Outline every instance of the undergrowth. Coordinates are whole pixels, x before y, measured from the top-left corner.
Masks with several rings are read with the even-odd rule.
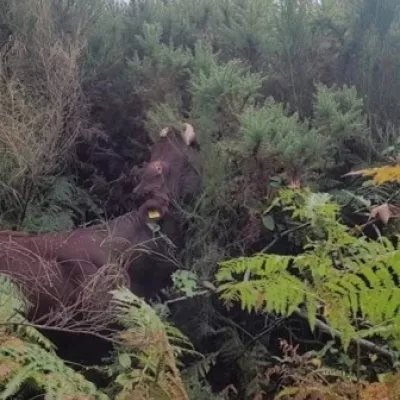
[[[26,390],[45,394],[50,398],[68,398],[90,396],[97,399],[109,399],[106,395],[97,389],[93,383],[88,381],[79,373],[75,371],[56,355],[53,344],[34,327],[30,326],[24,315],[27,306],[25,300],[11,281],[1,276],[0,281],[0,312],[1,320],[0,343],[0,377],[1,399],[13,398],[22,388],[22,393]]]
[[[341,223],[338,217],[339,207],[326,194],[295,190],[281,190],[279,195],[265,212],[269,213],[277,207],[290,214],[293,226],[304,230],[304,252],[296,256],[261,254],[249,257],[243,257],[223,262],[216,276],[221,285],[219,289],[223,300],[227,302],[239,300],[243,309],[249,312],[255,311],[274,312],[284,316],[289,316],[294,313],[306,313],[311,329],[315,328],[316,320],[321,314],[333,329],[341,330],[343,347],[347,348],[351,340],[376,335],[392,340],[395,347],[399,345],[397,310],[399,303],[399,291],[395,277],[399,272],[399,252],[389,239],[382,237],[373,242],[364,236],[355,235],[350,228]],[[237,281],[236,274],[246,274],[246,280]],[[355,326],[353,318],[358,318]]]
[[[189,399],[177,365],[177,358],[186,353],[199,357],[186,337],[176,328],[170,324],[161,321],[155,310],[128,290],[123,288],[112,292],[114,311],[125,329],[115,335],[115,348],[113,356],[106,365],[106,372],[112,378],[110,386],[101,391],[90,381],[56,355],[54,345],[23,317],[28,305],[14,284],[8,278],[0,277],[0,322],[1,326],[0,337],[1,346],[0,353],[0,398],[5,399],[14,398],[15,394],[43,393],[46,398],[65,399],[69,398],[118,399],[138,398],[143,399]]]
[[[301,345],[297,350],[306,361],[299,367],[296,354],[290,355],[289,376],[297,370],[297,389],[308,385],[310,348],[322,349],[327,340],[318,336],[322,322],[334,330],[337,341],[322,362],[362,376],[369,382],[391,367],[368,356],[359,356],[348,343],[378,342],[381,353],[392,353],[399,339],[396,327],[398,293],[396,275],[398,249],[392,236],[397,236],[399,208],[398,168],[399,88],[399,9],[397,0],[303,1],[217,0],[133,1],[95,0],[0,0],[0,228],[37,232],[62,231],[103,216],[110,218],[135,208],[133,190],[143,163],[148,159],[151,140],[161,127],[186,119],[195,126],[203,156],[203,185],[201,195],[184,210],[188,218],[185,247],[179,260],[186,273],[168,295],[184,299],[170,303],[171,317],[205,357],[187,369],[184,381],[193,398],[201,398],[200,390],[220,398],[267,398],[291,383],[282,378],[278,386],[267,368],[285,369],[287,359],[272,359],[282,355],[278,337]],[[145,387],[186,398],[171,355],[173,333],[154,320],[154,311],[124,292],[118,293],[138,317],[153,320],[154,346],[137,341],[144,328],[135,317],[125,328],[135,341],[117,348],[109,377],[115,381],[106,395],[122,396]],[[48,359],[55,375],[68,367],[37,339],[22,339],[11,329],[4,336]],[[226,299],[239,302],[228,311],[215,298],[215,272],[219,280],[230,280],[220,288]],[[25,380],[39,390],[47,390],[40,381],[46,372],[41,365]],[[315,383],[321,391],[325,376],[317,366]],[[85,380],[79,390],[99,392]],[[368,390],[385,393],[383,387],[370,385]],[[300,191],[278,191],[287,185]],[[359,171],[374,178],[366,180],[359,177]],[[81,380],[68,369],[66,376]],[[374,166],[388,164],[381,169],[369,170]],[[32,360],[21,355],[27,366]]]

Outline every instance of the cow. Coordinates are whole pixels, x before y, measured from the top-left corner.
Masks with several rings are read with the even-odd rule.
[[[146,298],[154,297],[169,280],[171,273],[179,267],[175,259],[176,250],[182,247],[183,243],[181,208],[184,202],[197,194],[201,186],[200,154],[195,132],[191,124],[185,124],[183,131],[173,126],[162,129],[157,140],[152,149],[150,162],[144,169],[139,183],[134,192],[138,202],[138,208],[115,219],[89,227],[84,227],[69,231],[41,234],[31,234],[7,232],[0,233],[0,274],[6,274],[16,281],[32,305],[28,315],[31,322],[42,321],[44,317],[60,310],[65,310],[81,302],[83,290],[95,282],[92,290],[103,292],[105,298],[110,287],[96,277],[99,271],[110,265],[122,265],[120,279],[136,294]]]

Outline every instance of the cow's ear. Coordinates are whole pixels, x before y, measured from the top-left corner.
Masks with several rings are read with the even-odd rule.
[[[185,123],[184,125],[185,129],[182,133],[182,137],[184,141],[187,146],[191,146],[192,144],[196,142],[196,133],[192,125],[188,123]]]

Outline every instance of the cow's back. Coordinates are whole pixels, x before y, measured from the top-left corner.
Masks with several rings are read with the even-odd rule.
[[[80,288],[90,276],[96,272],[96,268],[89,262],[80,264],[75,262],[59,262],[58,253],[68,242],[70,233],[66,232],[37,235],[7,232],[0,232],[0,273],[8,276],[17,283],[23,293],[31,304],[30,314],[30,320],[42,317],[53,309],[75,304],[79,296]],[[70,256],[74,259],[74,255]]]

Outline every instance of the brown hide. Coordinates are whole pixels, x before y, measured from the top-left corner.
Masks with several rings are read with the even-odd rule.
[[[143,172],[141,181],[134,193],[144,201],[138,211],[133,211],[106,223],[87,228],[80,228],[73,231],[33,235],[11,232],[0,233],[0,273],[5,273],[18,281],[22,289],[34,306],[30,319],[40,318],[52,309],[77,303],[83,288],[101,267],[123,260],[122,277],[128,280],[131,288],[138,295],[149,297],[159,291],[177,265],[174,259],[173,246],[169,244],[168,239],[175,241],[180,235],[180,223],[175,206],[200,188],[199,173],[195,163],[197,150],[193,146],[194,133],[187,124],[184,134],[169,127],[161,131],[160,138],[153,148],[150,162]],[[156,210],[160,214],[159,223],[167,227],[160,237],[155,237],[148,224],[150,210]],[[100,280],[96,282],[95,290],[104,294],[104,300],[111,287]]]
[[[131,212],[104,224],[88,228],[83,228],[68,232],[53,233],[42,235],[0,235],[0,271],[16,279],[20,284],[23,291],[35,306],[30,317],[31,321],[44,316],[53,308],[76,305],[81,288],[97,273],[98,269],[107,264],[116,264],[122,255],[130,269],[128,275],[121,271],[122,276],[115,280],[115,284],[110,286],[110,281],[105,282],[99,281],[96,285],[96,290],[101,291],[105,294],[114,287],[116,283],[122,279],[135,290],[138,295],[148,296],[153,290],[157,290],[156,285],[152,286],[150,281],[146,279],[149,275],[135,267],[135,262],[140,260],[144,251],[157,252],[161,251],[160,238],[154,238],[152,233],[145,220],[141,220],[137,212]]]
[[[185,124],[185,130],[182,135],[180,131],[173,127],[164,128],[160,133],[159,141],[154,145],[151,155],[150,162],[144,170],[141,181],[135,189],[134,193],[144,198],[157,197],[160,193],[168,195],[170,204],[169,211],[165,218],[160,222],[163,233],[167,235],[179,249],[183,246],[182,217],[181,208],[187,200],[191,200],[199,193],[201,186],[201,166],[199,148],[193,128],[190,124]]]
[[[37,251],[41,243],[34,243],[33,238],[31,244],[28,237],[24,237],[21,242],[22,237],[18,236],[18,240],[2,236],[0,239],[0,272],[10,276],[20,285],[21,289],[33,306],[30,310],[29,318],[38,323],[37,319],[47,314],[51,308],[56,308],[62,304],[67,305],[73,304],[77,301],[81,284],[84,284],[84,278],[90,276],[91,273],[90,266],[82,265],[83,272],[73,268],[67,269],[59,265],[55,259],[50,258],[46,259],[41,256],[40,251]]]
[[[182,135],[177,129],[172,127],[163,129],[160,133],[159,139],[152,150],[150,162],[143,172],[141,181],[134,191],[136,194],[149,195],[153,195],[159,192],[166,192],[171,202],[182,203],[188,196],[194,196],[198,191],[200,187],[200,177],[201,175],[199,157],[199,149],[191,125],[186,124],[186,129]]]

